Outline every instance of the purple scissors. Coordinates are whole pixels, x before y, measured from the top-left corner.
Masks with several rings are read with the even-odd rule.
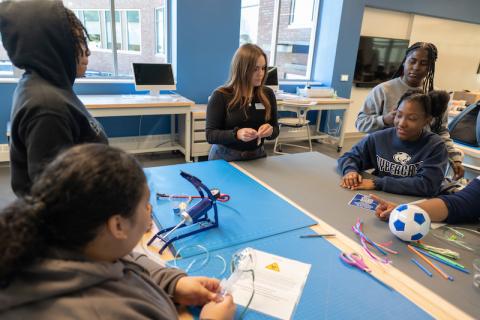
[[[390,290],[394,290],[391,287],[373,275],[371,270],[365,263],[361,255],[355,252],[348,254],[344,252],[342,252],[339,257],[345,263],[351,266],[353,266],[363,271],[376,281]]]
[[[359,254],[354,252],[349,254],[342,252],[340,255],[340,259],[344,262],[361,270],[368,273],[371,273],[371,271],[365,263],[363,259]]]

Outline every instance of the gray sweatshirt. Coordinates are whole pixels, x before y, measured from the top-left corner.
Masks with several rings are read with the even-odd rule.
[[[399,100],[406,91],[416,89],[421,89],[421,87],[416,88],[408,86],[400,77],[398,77],[382,83],[373,88],[368,95],[357,117],[355,125],[358,131],[370,133],[387,128],[387,126],[384,124],[382,116],[388,113],[396,108]],[[450,137],[448,126],[448,115],[445,111],[440,125],[438,131],[433,133],[438,134],[445,143],[450,161],[457,161],[461,162],[463,160],[462,153],[455,148],[453,141]],[[434,123],[430,124],[433,128]],[[432,130],[429,127],[425,129]]]
[[[178,317],[172,298],[177,281],[186,274],[182,271],[175,269],[161,267],[143,255],[133,253],[114,263],[89,261],[71,252],[55,251],[52,257],[44,260],[28,268],[7,287],[0,290],[0,318],[4,320],[11,319],[127,319],[177,319]]]

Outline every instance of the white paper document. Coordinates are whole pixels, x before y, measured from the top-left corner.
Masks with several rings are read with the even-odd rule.
[[[252,280],[252,272],[244,272],[240,278],[233,287],[232,293],[235,303],[244,306],[246,306],[253,293],[252,281],[254,288],[254,296],[249,308],[274,317],[282,319],[290,319],[299,301],[311,267],[312,265],[270,254],[259,250],[252,249],[254,256],[254,283]]]

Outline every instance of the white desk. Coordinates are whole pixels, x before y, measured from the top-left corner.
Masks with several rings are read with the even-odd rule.
[[[313,139],[321,139],[329,136],[328,133],[321,133],[319,129],[322,111],[333,110],[343,110],[343,123],[341,124],[339,137],[334,139],[338,139],[337,150],[339,153],[343,147],[345,131],[345,126],[344,122],[348,117],[349,106],[353,101],[349,99],[341,98],[311,98],[299,97],[299,100],[291,99],[293,100],[278,100],[277,103],[279,111],[289,111],[299,113],[305,113],[305,117],[309,111],[318,111],[316,125],[316,132],[310,137]],[[314,105],[301,104],[303,103],[316,102]]]
[[[139,95],[80,95],[79,98],[94,117],[113,117],[130,116],[153,115],[170,115],[171,121],[171,140],[170,145],[158,146],[151,148],[129,150],[129,152],[136,153],[142,153],[164,151],[178,150],[184,154],[186,162],[190,161],[191,140],[190,121],[190,116],[191,108],[194,104],[194,102],[178,95],[163,95],[159,96]],[[185,119],[186,124],[184,135],[182,135],[183,141],[175,142],[175,134],[176,130],[175,121],[175,115],[182,115]]]

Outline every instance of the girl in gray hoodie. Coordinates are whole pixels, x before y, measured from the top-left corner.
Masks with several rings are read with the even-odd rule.
[[[189,277],[181,270],[161,267],[142,255],[130,253],[151,223],[150,195],[144,174],[139,164],[134,158],[119,150],[102,144],[84,144],[72,148],[62,153],[46,167],[32,186],[31,195],[17,199],[0,213],[0,319],[178,319],[175,304],[190,305],[204,305],[199,319],[232,319],[235,310],[231,296],[218,297],[219,280],[203,277]]]

